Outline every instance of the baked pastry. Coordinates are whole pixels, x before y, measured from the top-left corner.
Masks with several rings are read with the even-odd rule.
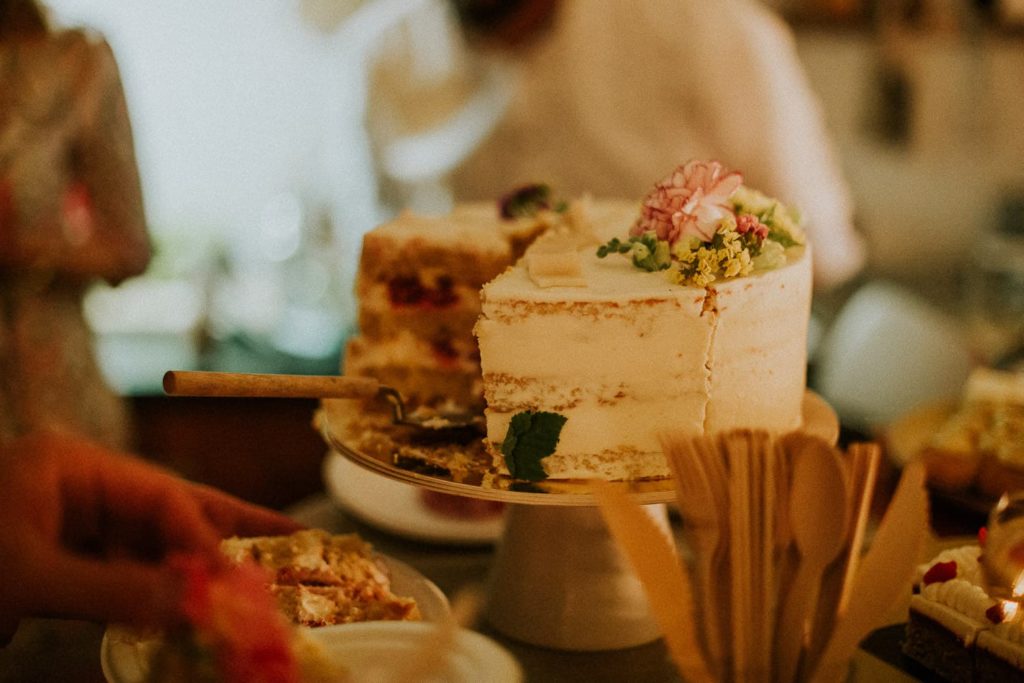
[[[372,547],[355,534],[331,535],[321,530],[304,530],[288,536],[268,537],[232,538],[222,541],[222,550],[235,564],[251,561],[268,571],[273,577],[268,590],[276,597],[279,607],[292,622],[306,626],[316,626],[374,620],[417,620],[421,617],[414,599],[392,593],[388,568],[373,552]]]
[[[811,296],[811,254],[794,214],[779,202],[742,186],[742,176],[714,162],[689,162],[658,183],[642,204],[620,202],[614,211],[595,212],[588,230],[550,232],[530,247],[522,260],[482,288],[482,313],[475,330],[479,344],[486,402],[487,444],[499,470],[519,480],[593,478],[624,480],[667,477],[669,470],[658,441],[658,431],[673,427],[699,434],[749,427],[781,434],[801,426],[806,379],[806,345]]]
[[[959,404],[937,425],[933,435],[926,439],[919,454],[926,465],[930,484],[941,490],[959,491],[973,487],[986,496],[995,498],[1009,491],[1024,490],[1024,374],[978,367],[969,378]]]

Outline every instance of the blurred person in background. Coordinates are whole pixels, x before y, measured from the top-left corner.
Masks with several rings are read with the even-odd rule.
[[[813,242],[816,287],[827,290],[851,278],[865,263],[865,246],[853,226],[851,200],[833,155],[822,112],[801,68],[790,28],[756,0],[672,0],[560,2],[556,0],[451,0],[474,49],[513,59],[519,72],[510,106],[486,139],[451,175],[455,200],[494,199],[517,185],[543,182],[564,198],[589,193],[597,197],[638,198],[681,163],[693,158],[715,159],[743,173],[746,183],[800,209]]]
[[[45,7],[32,0],[0,0],[0,443],[39,427],[54,426],[73,430],[111,447],[124,448],[130,438],[124,403],[105,385],[94,357],[93,340],[82,310],[83,294],[98,279],[114,284],[145,271],[151,255],[127,109],[118,68],[110,47],[102,37],[85,30],[61,30],[50,26]]]

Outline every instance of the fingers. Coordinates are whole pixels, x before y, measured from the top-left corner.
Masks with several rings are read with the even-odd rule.
[[[142,627],[159,627],[172,625],[180,620],[180,604],[182,592],[182,578],[164,565],[151,565],[125,560],[103,561],[70,554],[54,553],[37,565],[37,572],[28,588],[28,602],[35,614],[126,624]]]
[[[103,489],[103,502],[113,513],[127,517],[146,518],[158,521],[169,542],[182,549],[209,548],[219,537],[234,535],[270,535],[291,533],[302,527],[284,515],[244,501],[212,488],[189,482],[147,463],[129,457],[102,452],[106,457],[92,459],[103,464],[101,482]],[[98,446],[78,446],[98,452]],[[185,498],[191,499],[191,504],[186,504]]]
[[[190,487],[192,494],[199,503],[206,517],[221,536],[253,536],[290,534],[303,528],[299,523],[280,513],[245,502],[228,494],[209,487],[194,484]]]
[[[198,551],[207,554],[215,552],[221,536],[207,516],[202,505],[192,494],[190,483],[145,463],[125,457],[113,456],[98,462],[99,502],[112,526],[121,522],[149,528],[159,535],[159,539],[168,550]]]

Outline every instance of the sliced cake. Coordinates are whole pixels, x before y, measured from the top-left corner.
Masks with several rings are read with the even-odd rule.
[[[498,203],[462,205],[445,216],[421,216],[408,211],[365,234],[356,288],[359,305],[359,334],[348,342],[344,360],[344,373],[371,376],[399,390],[410,404],[428,406],[450,401],[465,407],[480,407],[481,401],[479,358],[471,330],[479,313],[479,288],[519,257],[524,246],[545,224],[533,217],[500,217]]]
[[[482,289],[482,314],[475,329],[480,349],[486,403],[487,442],[500,471],[518,479],[571,478],[637,479],[668,477],[669,471],[658,441],[658,431],[678,427],[699,435],[743,427],[782,433],[800,427],[806,379],[806,344],[811,295],[811,254],[793,214],[777,201],[743,187],[741,177],[712,162],[690,162],[656,185],[643,204],[618,204],[616,210],[596,211],[588,231],[605,244],[599,247],[575,234],[550,234],[533,245],[522,260]]]

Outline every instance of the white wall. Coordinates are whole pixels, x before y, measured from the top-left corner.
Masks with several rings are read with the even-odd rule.
[[[871,131],[871,110],[877,105],[879,52],[870,32],[805,30],[798,34],[798,46],[810,78],[823,103],[856,203],[859,222],[870,242],[872,265],[882,274],[940,285],[966,264],[978,235],[995,226],[1000,201],[1009,190],[1024,191],[1024,41],[1018,36],[980,35],[973,44],[949,35],[906,35],[903,55],[911,96],[910,134],[905,144],[896,146],[884,143]]]
[[[119,58],[133,123],[151,230],[162,236],[214,232],[235,245],[244,245],[269,200],[286,191],[307,200],[332,205],[337,225],[353,239],[376,220],[374,189],[361,129],[363,106],[360,46],[329,37],[305,21],[296,2],[277,0],[225,0],[183,3],[178,0],[127,2],[120,0],[52,0],[49,4],[63,24],[87,24],[105,33]]]

